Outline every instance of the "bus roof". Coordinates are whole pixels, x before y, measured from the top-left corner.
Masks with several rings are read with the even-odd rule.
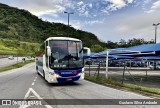
[[[80,40],[75,38],[65,37],[50,37],[45,40],[45,41],[52,40],[67,40],[78,41],[82,41]]]

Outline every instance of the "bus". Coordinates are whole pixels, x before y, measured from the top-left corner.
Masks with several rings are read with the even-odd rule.
[[[48,83],[57,83],[71,81],[77,81],[83,79],[84,79],[84,62],[83,51],[86,50],[88,57],[90,54],[90,49],[82,46],[82,41],[78,39],[66,37],[50,37],[46,39],[40,47],[37,53],[38,55],[36,58],[36,69],[37,73],[43,77]]]

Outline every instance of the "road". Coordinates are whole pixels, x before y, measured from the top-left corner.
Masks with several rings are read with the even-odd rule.
[[[17,57],[13,57],[15,58],[12,60],[7,59],[9,58],[4,58],[0,59],[0,68],[3,67],[4,67],[18,63],[17,62]],[[18,62],[21,62],[23,57],[18,57]]]
[[[35,65],[36,64],[32,63],[20,68],[16,69],[5,72],[0,73],[0,99],[20,99],[33,98],[35,97],[39,99],[151,99],[148,97],[144,96],[134,93],[131,92],[118,90],[100,85],[84,80],[78,82],[61,84],[49,84],[43,80],[43,78],[36,73],[35,70]],[[100,108],[104,108],[108,107],[113,108],[159,108],[160,106],[151,106],[135,105],[137,106],[129,105],[120,105],[109,105],[111,106],[103,105],[67,105],[69,106],[61,105],[45,105],[43,106],[0,106],[0,108],[51,108]]]

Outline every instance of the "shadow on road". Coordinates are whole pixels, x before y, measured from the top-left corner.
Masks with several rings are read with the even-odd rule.
[[[61,83],[49,83],[51,84],[48,83],[49,86],[78,86],[82,85],[78,82],[65,82]],[[46,83],[47,83],[47,82],[46,81]]]

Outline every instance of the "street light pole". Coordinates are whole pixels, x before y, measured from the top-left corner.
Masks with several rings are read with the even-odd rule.
[[[75,14],[72,12],[67,12],[65,11],[63,12],[68,14],[68,31],[67,34],[69,38],[69,22],[70,14]]]
[[[155,45],[157,42],[157,27],[160,23],[156,23],[158,24],[153,24],[154,27],[155,25]]]
[[[154,27],[155,25],[155,45],[157,42],[157,27],[160,23],[156,23],[158,24],[153,24]],[[154,61],[154,70],[156,70],[156,61]]]

